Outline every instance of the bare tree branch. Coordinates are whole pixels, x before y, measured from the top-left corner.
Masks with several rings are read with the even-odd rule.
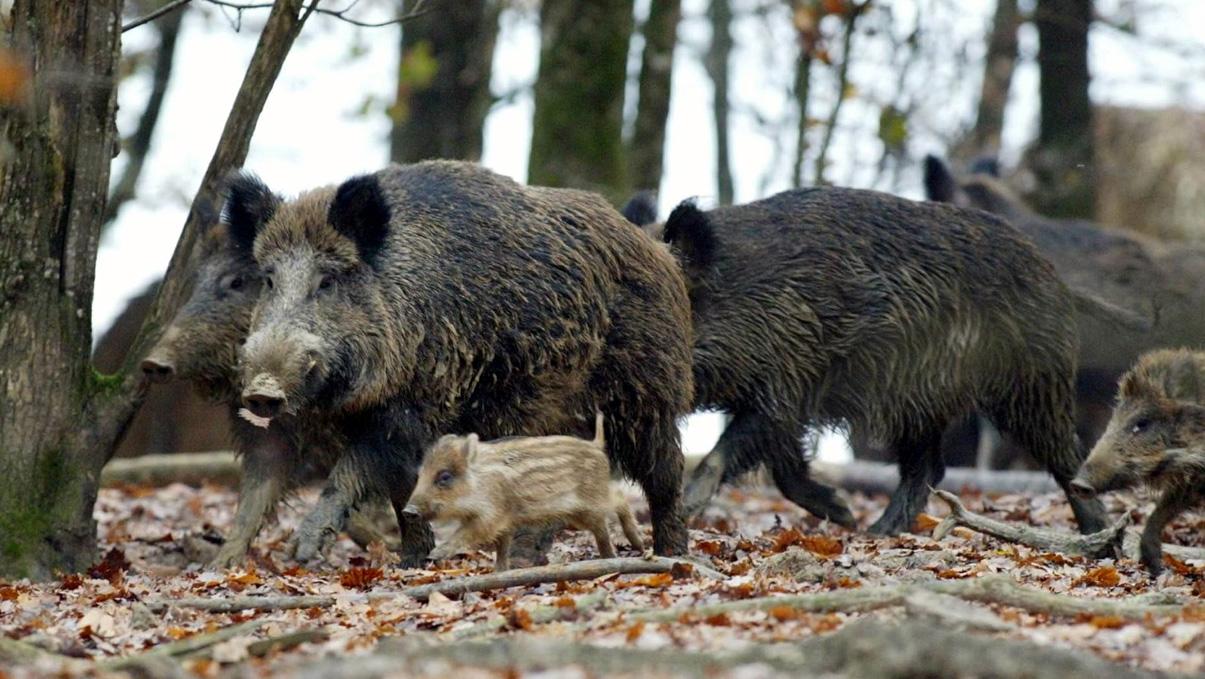
[[[358,4],[358,0],[354,0],[345,8],[338,10],[327,9],[318,7],[318,0],[311,4],[305,7],[306,11],[311,11],[321,15],[330,16],[355,26],[373,28],[395,25],[423,15],[429,11],[427,7],[427,0],[417,0],[413,9],[394,19],[380,22],[365,22],[351,18],[346,14]],[[243,3],[226,0],[203,0],[214,5],[236,10],[240,13],[246,10],[261,9],[272,7],[274,3]]]

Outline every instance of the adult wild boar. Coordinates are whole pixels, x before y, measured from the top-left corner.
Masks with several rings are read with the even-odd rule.
[[[696,407],[728,410],[733,418],[715,447],[696,470],[685,493],[688,510],[701,509],[719,484],[764,462],[785,496],[816,514],[848,524],[853,520],[829,489],[808,479],[807,459],[799,444],[808,426],[845,426],[896,444],[902,481],[871,531],[888,535],[909,529],[945,470],[937,447],[946,424],[976,408],[1027,447],[1065,489],[1083,459],[1074,434],[1072,390],[1076,344],[1068,291],[1029,243],[1007,224],[985,213],[932,203],[919,203],[876,192],[835,188],[787,191],[757,202],[703,212],[688,202],[676,207],[662,230],[687,275],[695,330],[693,353]],[[1104,511],[1099,502],[1070,498],[1082,531],[1104,528]]]
[[[1077,379],[1078,433],[1089,447],[1100,436],[1109,417],[1119,377],[1145,352],[1165,346],[1201,346],[1205,339],[1205,247],[1186,243],[1165,243],[1125,230],[1107,227],[1083,220],[1046,218],[1034,212],[999,179],[990,165],[976,164],[969,175],[959,180],[939,158],[928,156],[924,164],[924,183],[929,199],[982,209],[1003,217],[1030,239],[1051,263],[1062,280],[1073,290],[1088,292],[1104,302],[1151,319],[1148,326],[1121,323],[1114,317],[1081,308],[1076,315],[1080,344]]]
[[[218,224],[207,230],[195,254],[193,286],[189,297],[140,366],[151,381],[161,383],[176,379],[191,383],[203,397],[226,408],[234,447],[241,459],[242,477],[234,525],[211,565],[227,569],[241,563],[256,534],[284,494],[316,476],[326,477],[338,452],[321,448],[322,441],[310,441],[305,456],[301,455],[302,440],[282,435],[282,431],[255,428],[235,413],[242,406],[236,352],[246,336],[263,278],[248,246],[230,234],[228,225]],[[357,515],[347,531],[362,547],[373,541],[388,541],[366,518]],[[404,561],[415,562],[422,555],[412,555]]]
[[[226,209],[235,234],[254,234],[253,249],[266,281],[242,354],[243,402],[273,430],[338,439],[341,454],[320,501],[299,530],[297,557],[308,560],[340,525],[348,508],[369,495],[385,495],[400,514],[413,488],[423,450],[443,432],[478,433],[482,438],[589,431],[595,411],[607,411],[613,424],[608,453],[616,468],[640,483],[650,503],[656,551],[665,554],[684,553],[688,541],[680,507],[682,462],[676,420],[688,411],[691,388],[688,305],[683,280],[671,256],[644,236],[596,194],[572,190],[524,187],[473,164],[444,161],[393,167],[285,201],[252,176],[243,176]]]

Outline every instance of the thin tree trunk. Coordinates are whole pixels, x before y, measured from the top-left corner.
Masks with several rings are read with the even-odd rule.
[[[964,157],[988,154],[994,155],[999,152],[1006,108],[1018,53],[1017,31],[1020,25],[1020,14],[1016,0],[998,0],[989,37],[975,125],[961,147],[966,150],[959,155]]]
[[[31,101],[24,107],[0,108],[0,141],[14,148],[0,170],[0,357],[0,576],[48,578],[56,571],[76,571],[90,563],[94,555],[96,531],[92,513],[102,461],[81,449],[76,434],[93,395],[105,385],[94,376],[89,363],[91,308],[96,251],[116,133],[114,119],[122,0],[77,0],[70,2],[15,0],[8,25],[9,44],[32,65]]]
[[[160,36],[159,44],[155,54],[155,62],[152,73],[152,89],[135,131],[127,145],[128,161],[106,204],[103,221],[105,229],[113,222],[123,204],[134,198],[139,179],[148,154],[174,67],[176,47],[182,21],[186,8],[168,13],[155,24]]]
[[[542,40],[540,65],[535,90],[535,106],[528,176],[531,183],[552,186],[585,188],[599,191],[618,203],[628,191],[622,141],[622,113],[628,48],[633,22],[633,0],[543,0],[540,13]]]
[[[397,97],[392,114],[394,122],[391,138],[391,160],[404,163],[436,158],[479,160],[482,152],[483,128],[491,103],[490,82],[494,49],[498,28],[498,6],[496,0],[436,0],[424,4],[425,13],[406,22],[402,28]]]
[[[639,83],[638,109],[629,150],[629,177],[635,189],[658,189],[663,172],[663,158],[672,86],[673,55],[676,41],[678,23],[681,15],[680,0],[651,0],[649,14],[643,28],[644,44]]]
[[[848,71],[852,58],[852,47],[857,21],[862,11],[869,7],[871,0],[866,0],[858,6],[849,5],[846,10],[845,25],[842,42],[841,62],[838,68],[835,100],[827,121],[821,143],[816,157],[814,182],[819,186],[828,183],[825,177],[827,166],[827,156],[845,99],[848,85]]]
[[[1041,108],[1039,138],[1028,159],[1035,176],[1035,189],[1031,197],[1037,211],[1056,217],[1093,218],[1095,203],[1095,164],[1093,146],[1092,108],[1089,95],[1090,75],[1088,67],[1088,33],[1093,14],[1092,0],[1038,0],[1034,18],[1039,32],[1039,63]]]
[[[801,44],[796,64],[796,75],[793,90],[798,115],[797,128],[797,135],[792,174],[792,187],[798,188],[804,185],[804,163],[808,145],[807,134],[809,123],[807,112],[810,95],[810,77],[812,61],[811,51],[805,45]]]
[[[721,205],[731,204],[734,199],[734,191],[730,157],[729,132],[729,83],[730,57],[733,45],[731,33],[732,12],[730,0],[710,0],[708,15],[712,28],[712,38],[706,60],[706,68],[713,85],[713,115],[716,137],[716,168],[718,200]]]

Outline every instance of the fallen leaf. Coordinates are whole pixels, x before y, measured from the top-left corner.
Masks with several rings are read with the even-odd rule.
[[[801,612],[794,608],[783,605],[773,607],[768,611],[768,615],[778,621],[782,622],[797,619],[801,617]]]
[[[124,573],[131,565],[121,550],[115,547],[107,551],[100,562],[86,569],[88,576],[95,579],[104,579],[116,586],[124,579]]]
[[[705,623],[711,626],[728,626],[732,623],[726,613],[720,613],[714,615],[708,616],[703,619]]]
[[[214,661],[221,663],[235,663],[244,660],[249,656],[248,647],[253,641],[252,637],[245,636],[233,638],[219,643],[213,646],[211,650],[211,656]]]
[[[519,607],[512,607],[507,615],[507,621],[509,629],[529,631],[533,628],[533,622],[529,612]]]
[[[363,590],[368,589],[384,575],[382,569],[373,567],[353,567],[343,571],[340,575],[340,583],[345,587]]]
[[[117,629],[116,621],[114,617],[100,609],[95,608],[88,611],[77,623],[81,630],[85,629],[89,629],[91,634],[102,637],[111,637],[116,633]]]
[[[929,533],[941,523],[940,520],[926,513],[920,513],[917,517],[914,523],[912,532],[918,534]]]
[[[665,587],[671,585],[674,579],[670,573],[658,573],[648,575],[617,583],[617,587],[623,588],[638,587],[642,586],[647,587]]]
[[[1127,620],[1119,616],[1111,615],[1103,616],[1092,616],[1088,621],[1091,625],[1099,629],[1118,629],[1129,624]]]
[[[1090,586],[1099,587],[1113,587],[1120,584],[1120,575],[1114,566],[1102,566],[1090,570],[1074,582],[1075,585],[1085,584]]]

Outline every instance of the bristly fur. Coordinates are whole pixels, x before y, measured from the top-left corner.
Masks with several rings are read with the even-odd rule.
[[[1116,490],[1142,484],[1162,492],[1158,505],[1144,528],[1140,549],[1143,563],[1155,574],[1162,570],[1162,530],[1180,512],[1205,499],[1205,351],[1176,349],[1154,351],[1143,356],[1120,380],[1118,401],[1104,434],[1097,443],[1075,479],[1075,487],[1090,493]]]
[[[385,241],[391,215],[391,211],[379,182],[374,175],[364,175],[347,180],[338,187],[330,206],[328,220],[335,230],[349,237],[357,244],[361,257],[371,265],[376,266],[378,253]]]
[[[428,518],[460,521],[457,532],[431,555],[437,560],[465,550],[485,545],[496,548],[496,570],[508,568],[507,552],[513,532],[520,527],[543,527],[563,524],[593,532],[602,557],[613,557],[615,553],[607,529],[608,517],[617,516],[634,549],[642,549],[643,544],[622,494],[611,490],[608,458],[604,449],[602,412],[596,415],[596,433],[593,441],[569,436],[514,437],[481,443],[475,436],[443,436],[425,456],[411,501],[415,511]]]
[[[638,192],[630,198],[621,211],[624,217],[633,224],[640,227],[645,227],[654,223],[657,217],[656,192],[646,190]]]
[[[1102,434],[1114,397],[1118,378],[1145,353],[1161,347],[1199,346],[1205,331],[1205,247],[1181,242],[1170,248],[1129,230],[1112,228],[1081,220],[1051,219],[1034,213],[1002,180],[981,171],[957,180],[940,159],[925,159],[926,185],[930,199],[981,209],[1001,216],[1034,242],[1041,254],[1052,263],[1059,277],[1076,293],[1086,293],[1112,307],[1130,311],[1139,318],[1155,321],[1147,328],[1127,323],[1095,305],[1078,305],[1075,317],[1079,340],[1077,392],[1078,433],[1089,444]]]
[[[687,265],[699,271],[705,270],[713,264],[717,245],[713,225],[709,222],[707,214],[700,210],[694,200],[686,200],[676,206],[665,223],[662,237],[665,242],[675,248]]]
[[[693,302],[695,407],[728,411],[734,416],[710,457],[699,466],[687,491],[688,509],[705,503],[715,485],[765,462],[784,495],[818,515],[851,525],[852,516],[829,488],[810,480],[800,441],[811,426],[849,427],[895,445],[901,467],[901,485],[873,530],[887,534],[907,530],[945,470],[938,447],[945,426],[976,408],[1041,460],[1061,484],[1068,484],[1082,460],[1072,421],[1075,338],[1069,292],[1029,242],[1006,223],[981,211],[911,201],[877,192],[837,188],[793,190],[745,205],[717,208],[701,216],[694,207],[680,207],[666,234],[705,231],[714,235],[712,266],[704,273],[686,265]],[[1072,500],[1083,531],[1104,528],[1103,505]],[[691,237],[670,238],[675,254]]]
[[[222,212],[222,222],[228,225],[234,244],[249,250],[260,228],[270,220],[281,202],[281,198],[272,192],[255,174],[244,171],[236,171],[226,178],[224,191],[226,198]]]

